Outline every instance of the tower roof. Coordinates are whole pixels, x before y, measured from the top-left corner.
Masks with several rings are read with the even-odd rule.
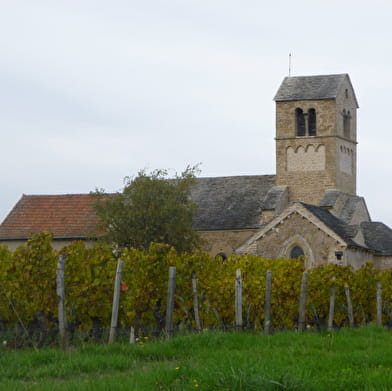
[[[275,101],[308,100],[335,99],[338,94],[343,82],[347,78],[352,90],[352,91],[356,105],[359,108],[358,103],[348,74],[337,74],[333,75],[303,76],[289,77],[285,77],[279,89],[274,98]]]

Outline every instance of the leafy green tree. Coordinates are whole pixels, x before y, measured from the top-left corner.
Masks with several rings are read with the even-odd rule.
[[[169,244],[181,252],[191,251],[200,245],[200,238],[198,232],[193,228],[192,223],[196,205],[190,198],[191,185],[194,183],[196,175],[199,171],[198,166],[188,167],[179,176],[176,172],[174,178],[169,178],[168,170],[155,170],[149,173],[144,170],[139,171],[138,175],[134,178],[126,177],[124,181],[125,185],[121,192],[113,194],[108,194],[101,190],[96,190],[97,201],[94,206],[105,233],[103,239],[119,248],[134,248],[147,251],[153,242]]]

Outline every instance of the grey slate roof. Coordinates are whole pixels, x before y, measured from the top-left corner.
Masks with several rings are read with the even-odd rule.
[[[357,203],[361,201],[361,197],[357,196],[348,196],[348,197],[341,212],[340,219],[341,217],[344,221],[349,222],[351,221],[355,212],[357,205]]]
[[[279,89],[274,98],[275,101],[307,100],[333,99],[337,97],[340,87],[340,86],[347,77],[351,86],[351,83],[348,74],[336,74],[332,75],[306,76],[289,77],[285,77]],[[354,98],[357,104],[357,101],[354,94]]]
[[[267,193],[275,185],[275,175],[262,175],[260,176],[237,176],[227,177],[197,178],[191,190],[191,197],[198,207],[194,219],[194,227],[199,230],[215,230],[256,228],[260,227],[262,203]]]
[[[339,190],[326,190],[322,199],[320,202],[320,206],[325,207],[329,207],[333,208],[335,205],[341,193]]]
[[[392,255],[392,231],[389,227],[384,224],[380,222],[362,222],[360,225],[365,240],[365,244],[371,249],[376,250],[379,255]]]
[[[307,204],[301,203],[304,207],[319,219],[343,239],[349,245],[374,251],[376,255],[392,255],[392,230],[384,224],[380,222],[361,222],[360,225],[349,225],[342,219],[335,216],[325,208]],[[352,239],[357,235],[359,229],[361,229],[365,242],[366,247],[365,247],[357,243]]]
[[[353,235],[355,231],[353,233],[353,227],[347,224],[344,220],[339,218],[335,216],[326,209],[325,208],[303,203],[301,203],[306,209],[314,215],[337,234],[349,245],[358,247],[362,247],[352,240]]]
[[[320,202],[319,206],[331,208],[335,208],[337,202],[340,196],[344,196],[345,199],[344,204],[339,213],[338,217],[342,219],[347,223],[350,223],[356,211],[357,206],[359,202],[364,202],[363,197],[342,192],[338,190],[326,190],[324,194],[323,198]]]
[[[262,208],[264,210],[272,210],[276,209],[284,193],[287,192],[288,187],[286,186],[273,186],[268,192],[264,200],[263,199]]]

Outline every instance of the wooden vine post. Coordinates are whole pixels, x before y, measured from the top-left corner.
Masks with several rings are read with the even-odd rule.
[[[242,328],[243,324],[242,313],[242,283],[241,270],[237,268],[236,272],[235,291],[235,325],[237,330],[243,329]]]
[[[56,274],[56,293],[59,298],[58,309],[59,333],[60,340],[60,344],[63,351],[67,351],[68,349],[67,323],[66,316],[65,288],[64,286],[65,268],[65,255],[60,255],[58,259],[57,269]]]
[[[305,330],[306,326],[306,301],[307,289],[308,277],[308,273],[305,271],[302,276],[301,288],[300,295],[299,314],[298,325],[298,330],[302,332],[303,331]]]
[[[336,290],[335,277],[332,278],[333,282],[331,288],[330,302],[329,307],[328,326],[328,330],[330,331],[334,330],[333,329],[334,311],[335,303]]]
[[[174,324],[173,320],[174,310],[174,301],[176,282],[176,268],[172,266],[169,268],[168,291],[167,302],[166,317],[165,328],[166,338],[172,338],[174,331]]]
[[[345,295],[346,293],[347,307],[347,313],[350,327],[354,327],[354,318],[352,304],[349,287],[347,283],[345,283],[344,285]]]
[[[192,275],[192,283],[193,301],[193,305],[195,322],[197,331],[201,332],[201,325],[199,313],[198,301],[197,288],[197,283],[196,274],[193,270]]]
[[[130,328],[129,343],[131,344],[135,344],[136,340],[135,335],[135,329],[132,325]]]
[[[272,271],[268,269],[266,276],[266,283],[264,313],[264,332],[267,336],[268,335],[270,330],[270,318],[271,298],[272,278]]]
[[[115,343],[117,325],[118,321],[118,316],[120,296],[121,283],[123,266],[124,262],[123,260],[119,260],[117,266],[114,289],[113,297],[112,312],[111,325],[109,337],[109,344]]]
[[[378,326],[382,326],[382,286],[381,282],[378,282],[377,285],[377,324]]]

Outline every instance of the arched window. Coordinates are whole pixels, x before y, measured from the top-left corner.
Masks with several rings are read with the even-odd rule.
[[[351,114],[349,110],[346,114],[346,112],[347,111],[343,110],[343,129],[344,137],[348,138],[350,137],[351,119]]]
[[[291,250],[290,255],[290,259],[296,259],[300,257],[300,256],[304,256],[304,252],[302,248],[298,246],[294,246]]]
[[[306,133],[305,127],[305,117],[302,109],[298,108],[297,107],[295,111],[296,123],[296,136],[305,136],[305,131]]]
[[[310,108],[308,112],[308,132],[309,136],[316,136],[316,111],[314,108]]]
[[[316,123],[316,111],[314,108],[310,108],[306,114],[301,108],[296,108],[295,111],[296,136],[299,137],[308,135],[309,136],[317,136]]]

